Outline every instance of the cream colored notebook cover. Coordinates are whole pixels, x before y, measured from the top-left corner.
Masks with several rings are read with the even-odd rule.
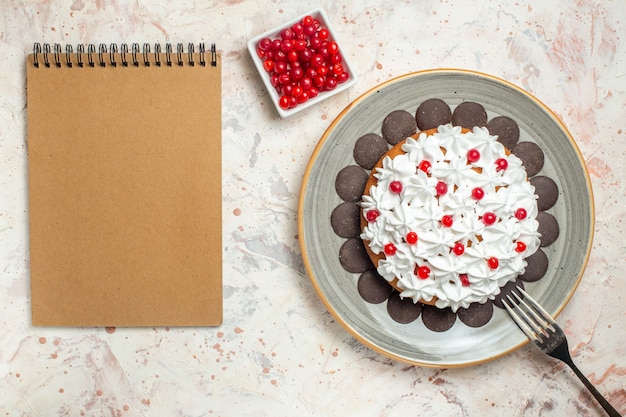
[[[29,179],[30,255],[32,322],[38,326],[215,326],[222,322],[221,167],[221,59],[218,53],[189,45],[185,49],[145,45],[130,47],[113,45],[75,49],[35,45],[35,51],[27,59],[28,168]]]

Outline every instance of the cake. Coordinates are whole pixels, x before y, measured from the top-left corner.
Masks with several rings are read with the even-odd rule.
[[[466,309],[473,303],[484,303],[495,298],[502,287],[524,273],[528,258],[538,250],[541,244],[538,219],[537,196],[522,160],[506,148],[484,125],[466,129],[452,123],[447,123],[412,135],[401,140],[385,153],[371,170],[360,201],[360,237],[377,272],[397,290],[402,298],[409,298],[415,303],[432,304],[441,309],[449,307],[454,313],[461,308]]]

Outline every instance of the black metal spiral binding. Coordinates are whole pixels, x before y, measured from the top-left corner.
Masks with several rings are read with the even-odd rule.
[[[66,44],[64,55],[61,44],[35,43],[33,49],[33,66],[39,68],[40,66],[49,67],[54,66],[59,68],[64,65],[71,68],[75,65],[79,67],[85,67],[85,54],[87,67],[96,67],[96,63],[100,67],[112,66],[117,67],[119,62],[124,67],[131,65],[135,67],[142,65],[147,67],[153,64],[159,68],[162,64],[162,48],[160,43],[155,43],[153,52],[149,43],[145,43],[141,46],[137,43],[133,43],[130,48],[125,42],[119,45],[112,43],[108,46],[103,43],[99,44],[97,50],[95,44],[88,44],[86,48],[83,44],[78,44],[75,51],[71,44]],[[165,65],[169,67],[175,64],[179,66],[193,66],[197,64],[203,67],[207,65],[207,51],[203,42],[198,45],[197,62],[194,43],[188,43],[186,55],[183,43],[177,43],[175,54],[171,43],[165,43]],[[212,42],[209,61],[212,67],[217,65],[217,56],[216,45]]]

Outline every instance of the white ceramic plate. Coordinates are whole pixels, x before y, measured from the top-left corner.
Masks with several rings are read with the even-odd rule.
[[[560,192],[556,205],[548,211],[558,219],[560,235],[556,242],[543,249],[549,260],[549,270],[538,282],[525,283],[526,290],[555,316],[561,311],[575,291],[585,268],[592,244],[594,225],[594,208],[589,176],[577,145],[563,124],[547,107],[525,91],[506,81],[481,73],[459,70],[432,70],[408,74],[391,80],[368,91],[347,107],[331,124],[316,147],[307,168],[301,190],[298,216],[300,242],[306,270],[322,302],[341,325],[357,339],[374,350],[394,359],[417,365],[436,367],[456,367],[472,365],[495,359],[522,346],[528,341],[503,310],[496,307],[492,319],[484,327],[472,328],[457,320],[450,330],[438,333],[427,329],[419,319],[409,324],[400,324],[391,319],[386,310],[386,303],[371,304],[363,300],[357,290],[358,274],[347,273],[340,264],[338,254],[345,239],[335,235],[330,224],[331,211],[342,202],[334,189],[336,174],[347,165],[356,165],[352,156],[355,140],[367,133],[380,133],[382,121],[391,111],[402,109],[414,114],[419,104],[428,98],[441,98],[453,108],[464,101],[478,102],[486,109],[489,119],[502,115],[514,119],[520,127],[520,141],[536,142],[545,152],[545,164],[539,175],[545,175],[556,181]]]

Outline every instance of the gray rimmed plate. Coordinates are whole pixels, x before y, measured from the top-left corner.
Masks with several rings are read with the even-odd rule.
[[[502,309],[496,308],[490,322],[479,328],[468,327],[458,320],[450,330],[441,333],[429,330],[418,320],[408,324],[396,323],[387,312],[385,304],[368,304],[359,294],[356,286],[358,275],[345,271],[339,261],[338,251],[346,239],[336,236],[330,224],[330,216],[334,208],[342,202],[335,192],[335,179],[338,172],[347,165],[355,165],[352,155],[356,139],[367,133],[380,133],[382,121],[392,110],[405,110],[414,114],[419,104],[429,98],[441,98],[453,108],[465,100],[483,104],[489,119],[502,115],[514,119],[520,127],[520,141],[536,142],[544,150],[545,162],[540,174],[553,178],[559,187],[559,197],[555,206],[548,211],[558,219],[560,235],[556,242],[544,249],[549,258],[549,268],[542,280],[526,284],[526,290],[554,315],[558,315],[573,294],[581,278],[591,250],[594,227],[594,211],[591,184],[581,153],[567,129],[550,109],[525,91],[506,81],[479,72],[441,69],[412,73],[392,79],[368,91],[354,101],[333,121],[316,146],[306,170],[300,194],[298,221],[301,248],[307,272],[320,298],[333,316],[354,337],[370,348],[389,357],[415,365],[437,367],[457,367],[478,364],[500,357],[522,346],[527,340]]]

